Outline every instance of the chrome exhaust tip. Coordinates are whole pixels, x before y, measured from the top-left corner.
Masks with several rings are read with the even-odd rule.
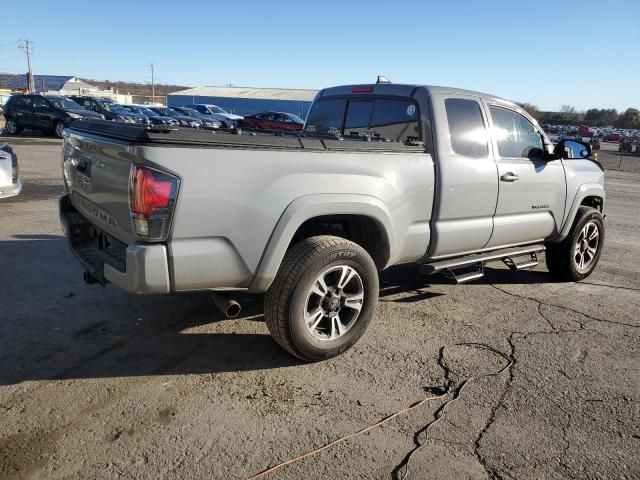
[[[242,309],[240,303],[233,299],[225,295],[218,293],[213,292],[211,296],[218,310],[227,318],[236,318],[240,314]]]

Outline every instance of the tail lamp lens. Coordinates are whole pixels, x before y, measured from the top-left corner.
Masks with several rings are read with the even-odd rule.
[[[129,201],[134,233],[142,240],[151,241],[165,241],[168,235],[178,190],[179,180],[175,176],[146,167],[133,165],[130,174]]]

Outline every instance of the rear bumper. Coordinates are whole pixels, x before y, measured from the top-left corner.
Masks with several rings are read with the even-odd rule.
[[[171,289],[166,246],[157,244],[152,245],[135,243],[126,245],[109,236],[93,225],[72,206],[68,195],[64,195],[59,202],[59,208],[60,220],[71,251],[87,271],[102,284],[110,282],[131,293],[148,294],[168,293]]]

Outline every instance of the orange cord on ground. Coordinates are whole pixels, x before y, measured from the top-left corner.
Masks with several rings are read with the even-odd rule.
[[[438,396],[433,396],[427,397],[412,405],[386,417],[378,422],[372,425],[355,432],[339,438],[323,446],[305,453],[294,458],[284,461],[266,469],[248,478],[248,480],[254,480],[262,478],[283,467],[289,465],[306,458],[317,454],[335,445],[354,437],[367,432],[384,424],[396,417],[402,414],[417,408],[427,402],[432,400],[436,400],[445,397],[449,393],[445,393]]]

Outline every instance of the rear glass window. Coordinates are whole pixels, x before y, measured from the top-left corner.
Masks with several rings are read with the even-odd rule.
[[[310,113],[305,130],[310,133],[334,135],[341,133],[346,104],[346,99],[329,99],[320,101],[315,103]]]
[[[306,127],[307,133],[330,134],[338,133],[346,137],[359,137],[368,134],[385,140],[403,142],[414,140],[421,140],[421,134],[419,126],[419,113],[416,105],[411,99],[374,99],[364,100],[328,99],[319,101],[315,104],[308,117]]]
[[[449,128],[451,145],[454,152],[465,156],[479,158],[488,156],[488,147],[486,131],[479,104],[476,101],[463,99],[445,99],[445,105]]]
[[[344,133],[345,136],[358,136],[365,135],[368,129],[374,102],[368,101],[351,101],[348,106],[347,113],[345,120]]]
[[[370,128],[376,135],[389,140],[403,142],[411,140],[421,140],[421,135],[418,120],[419,113],[417,107],[414,102],[408,99],[396,100],[378,99],[375,102]]]

